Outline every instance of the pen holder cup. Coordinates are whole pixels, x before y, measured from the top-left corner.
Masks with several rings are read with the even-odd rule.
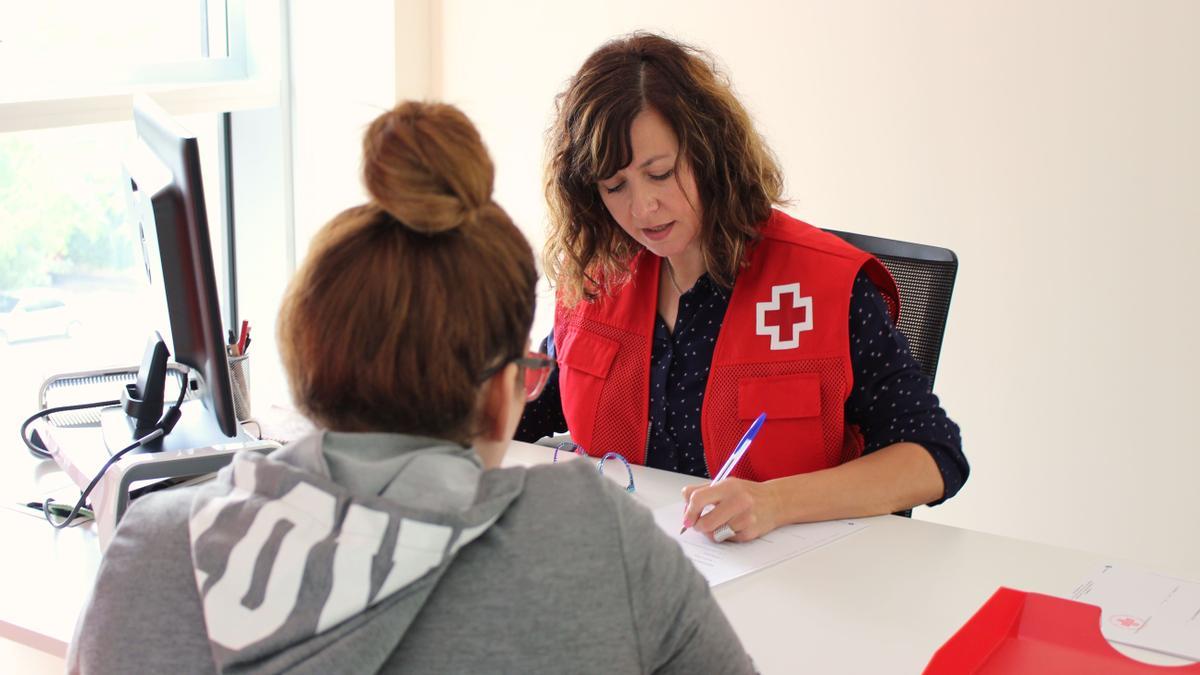
[[[249,370],[248,355],[227,357],[235,414],[238,421],[242,422],[252,418],[249,382]]]

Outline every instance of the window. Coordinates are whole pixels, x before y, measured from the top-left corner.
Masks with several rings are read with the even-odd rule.
[[[223,201],[221,112],[278,105],[279,3],[269,0],[187,0],[180,2],[128,0],[100,3],[48,0],[32,3],[0,3],[0,370],[6,377],[0,392],[0,430],[14,441],[18,423],[37,408],[36,394],[42,381],[51,374],[138,364],[150,330],[163,327],[162,298],[152,296],[144,274],[136,227],[128,218],[121,161],[133,143],[130,94],[148,91],[200,140],[202,170],[215,266],[223,304],[229,303],[224,285],[228,278]]]
[[[279,0],[193,0],[166,2],[145,0],[81,3],[70,0],[46,0],[32,3],[0,2],[0,132],[123,120],[128,119],[131,93],[151,92],[170,110],[219,112],[276,106],[279,98],[279,66],[283,25]]]
[[[209,33],[208,3],[152,0],[111,0],[101,3],[78,2],[74,0],[43,0],[30,3],[11,2],[0,5],[0,31],[5,49],[11,53],[46,59],[54,63],[77,63],[82,56],[93,62],[134,66],[154,62],[178,62],[207,57],[210,50]],[[220,44],[218,56],[227,56],[225,46]],[[214,17],[213,25],[221,25],[223,17]]]
[[[0,134],[0,367],[6,379],[0,390],[0,429],[11,430],[36,409],[35,395],[41,382],[52,374],[138,364],[149,332],[164,329],[161,297],[154,297],[145,276],[136,226],[127,215],[121,161],[134,139],[132,122]],[[221,170],[218,152],[220,115],[176,116],[200,141],[207,211],[220,295],[225,298],[226,247],[221,204]]]
[[[71,0],[47,0],[31,3],[0,3],[0,70],[3,74],[6,100],[31,100],[64,95],[82,96],[123,91],[138,85],[228,80],[246,76],[242,3],[198,0],[165,2],[150,0],[120,0],[98,3],[82,3]]]

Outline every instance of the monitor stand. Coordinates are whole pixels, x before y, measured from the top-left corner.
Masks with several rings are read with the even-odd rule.
[[[186,450],[256,440],[238,426],[238,436],[228,437],[220,429],[213,414],[205,406],[202,400],[195,399],[186,401],[180,407],[181,417],[169,434],[130,453],[141,453]],[[101,427],[109,456],[116,453],[133,443],[137,438],[134,433],[135,420],[118,407],[114,406],[101,410]]]
[[[243,450],[268,452],[280,446],[277,442],[256,440],[239,427],[239,434],[232,438],[225,436],[219,429],[213,416],[200,400],[186,401],[181,408],[182,416],[172,431],[161,440],[126,454],[108,469],[90,497],[96,519],[101,548],[106,546],[131,500],[146,491],[175,484],[181,479],[213,473],[230,463],[236,453]],[[133,422],[119,406],[101,410],[101,436],[95,428],[77,429],[51,427],[45,420],[37,420],[35,427],[54,460],[82,490],[91,482],[105,462],[114,454],[133,442]]]

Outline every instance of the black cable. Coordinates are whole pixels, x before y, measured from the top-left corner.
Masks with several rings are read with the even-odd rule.
[[[113,455],[109,459],[97,473],[82,493],[80,497],[71,510],[61,521],[56,521],[51,512],[51,505],[56,501],[48,496],[42,503],[42,509],[45,519],[56,529],[66,528],[78,515],[81,509],[85,506],[87,498],[96,485],[102,478],[110,466],[129,452],[164,435],[161,429],[155,428],[149,433]]]
[[[49,415],[64,412],[89,408],[111,406],[120,404],[119,400],[106,401],[62,406],[42,410],[26,419],[20,427],[21,438],[31,454],[40,459],[48,459],[52,458],[51,454],[42,446],[35,445],[31,437],[26,434],[28,427],[36,420]]]
[[[55,529],[62,529],[69,525],[77,516],[86,503],[89,495],[111,466],[129,452],[156,440],[168,434],[174,427],[181,415],[180,409],[187,392],[189,378],[185,377],[176,402],[163,416],[151,431],[131,444],[111,456],[92,479],[79,498],[67,516],[57,522],[51,511],[51,505],[56,501],[48,497],[43,501],[42,509],[45,518]]]

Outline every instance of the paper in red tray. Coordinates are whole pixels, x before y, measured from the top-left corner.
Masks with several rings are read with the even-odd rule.
[[[1045,595],[1020,591],[1002,587],[936,652],[924,671],[925,675],[1029,673],[1094,674],[1122,675],[1146,673],[1188,675],[1200,674],[1200,663],[1183,666],[1155,666],[1131,659],[1115,650],[1100,633],[1101,609],[1096,606]]]

